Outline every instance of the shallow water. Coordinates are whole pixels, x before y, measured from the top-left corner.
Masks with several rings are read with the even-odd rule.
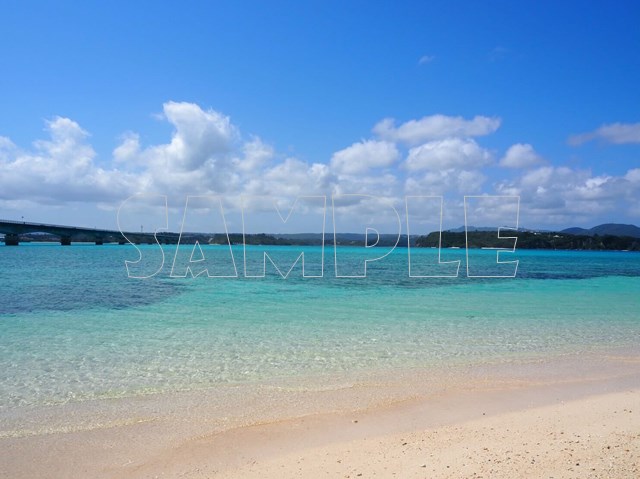
[[[350,375],[360,372],[482,363],[640,345],[640,254],[619,252],[518,251],[504,260],[519,259],[516,278],[467,278],[465,250],[444,250],[443,260],[462,260],[459,278],[409,278],[407,248],[399,248],[379,262],[368,265],[366,278],[335,278],[333,248],[326,248],[324,277],[304,278],[298,264],[285,280],[268,264],[265,278],[244,278],[242,248],[233,249],[239,278],[170,278],[173,250],[167,247],[163,271],[145,280],[128,278],[124,262],[138,259],[134,246],[51,245],[33,244],[0,249],[0,410],[103,398],[138,396],[157,392],[188,391],[217,386],[269,381],[273,379]],[[472,250],[468,259],[474,268],[493,274],[508,273],[510,267],[495,266],[495,252]],[[338,252],[347,272],[358,273],[371,249],[343,247]],[[273,247],[265,249],[274,257],[291,261],[299,254],[297,248]],[[412,260],[417,266],[433,259],[434,249],[411,249]],[[257,247],[250,249],[248,268],[261,267],[262,250]],[[319,248],[304,248],[310,263],[320,257]],[[139,246],[148,260],[158,251],[151,246]],[[202,246],[205,255],[220,254],[220,247]]]

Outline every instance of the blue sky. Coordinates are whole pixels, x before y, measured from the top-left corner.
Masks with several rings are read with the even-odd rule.
[[[113,227],[117,205],[136,192],[168,194],[171,204],[179,207],[187,194],[276,195],[355,193],[402,198],[406,194],[436,194],[445,196],[445,224],[460,225],[463,195],[514,194],[521,195],[521,224],[529,227],[590,226],[607,221],[640,224],[640,4],[636,2],[252,2],[193,2],[188,5],[167,2],[51,3],[5,1],[0,4],[0,217]]]

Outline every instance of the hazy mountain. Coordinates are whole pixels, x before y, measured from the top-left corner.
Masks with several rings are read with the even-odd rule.
[[[577,235],[586,235],[590,236],[597,235],[601,236],[605,235],[624,236],[640,238],[640,228],[634,225],[623,224],[607,223],[608,224],[603,224],[587,229],[577,227],[567,228],[560,232]]]
[[[560,231],[564,233],[575,235],[591,235],[590,230],[578,227],[570,227],[572,228],[567,228]]]

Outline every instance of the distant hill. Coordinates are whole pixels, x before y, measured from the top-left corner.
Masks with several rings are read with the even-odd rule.
[[[464,233],[465,231],[472,232],[487,232],[496,231],[499,229],[496,227],[480,227],[469,225],[471,226],[465,227],[463,224],[462,226],[446,230],[442,230],[445,231],[455,233]],[[518,231],[523,232],[546,232],[549,230],[544,230],[536,229],[534,230],[522,227],[518,227]],[[508,231],[508,228],[503,228],[503,231]]]
[[[512,234],[518,238],[516,245],[516,249],[550,249],[573,250],[617,250],[640,251],[640,238],[606,235],[580,235],[558,232],[535,232],[519,231]],[[471,248],[510,248],[514,246],[513,240],[506,239],[502,240],[498,239],[495,231],[472,231],[467,233],[442,231],[442,246],[463,248],[467,246]],[[424,236],[417,237],[416,246],[421,247],[437,247],[440,243],[440,235],[437,231]]]
[[[462,226],[455,228],[446,230],[446,231],[454,233],[463,233],[466,231],[481,231],[485,232],[490,231],[497,231],[497,228],[493,227],[478,227],[470,225],[471,226],[465,227],[463,224]]]
[[[588,236],[592,234],[590,234],[590,230],[578,227],[571,227],[560,231],[560,232],[573,235],[584,235]]]
[[[322,244],[322,233],[292,233],[290,234],[273,234],[272,236],[279,239],[288,241],[292,244],[305,245],[318,245]],[[338,245],[348,245],[357,246],[364,245],[365,241],[365,235],[360,233],[336,233],[335,238]],[[380,233],[377,246],[393,246],[398,241],[398,246],[407,246],[407,238],[406,234],[401,234],[399,242],[397,234],[390,234]],[[332,231],[324,235],[325,244],[333,244],[334,240],[334,235]],[[369,241],[370,245],[375,239],[375,235],[369,235]]]
[[[608,223],[606,224],[602,224],[589,229],[587,229],[576,227],[568,228],[561,231],[563,233],[576,235],[595,236],[593,235],[603,236],[608,235],[640,238],[640,228],[634,225],[622,224]]]

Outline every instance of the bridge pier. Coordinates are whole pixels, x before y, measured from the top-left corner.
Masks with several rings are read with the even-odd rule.
[[[60,239],[60,244],[63,246],[70,246],[71,244],[71,238],[68,236],[61,236]]]
[[[4,241],[6,246],[15,246],[19,245],[19,236],[16,234],[5,234]]]

